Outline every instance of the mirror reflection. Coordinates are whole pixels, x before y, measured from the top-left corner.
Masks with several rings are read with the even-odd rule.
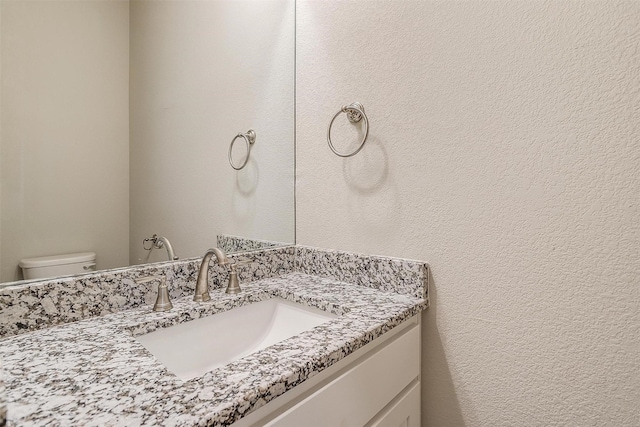
[[[294,155],[294,1],[182,0],[100,0],[62,1],[2,0],[0,7],[1,78],[0,99],[0,282],[24,279],[20,261],[28,266],[32,258],[74,253],[82,271],[107,269],[136,264],[200,256],[210,247],[221,243],[227,251],[254,249],[263,245],[294,243],[293,169]],[[256,133],[245,167],[235,171],[228,158],[232,138],[251,129]],[[236,164],[243,163],[247,154],[243,138],[238,139],[231,153]],[[69,275],[68,269],[54,275]]]

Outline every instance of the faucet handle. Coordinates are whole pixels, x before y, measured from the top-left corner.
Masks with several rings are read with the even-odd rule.
[[[139,284],[146,283],[156,280],[159,280],[158,291],[156,301],[153,307],[153,311],[167,311],[174,307],[173,306],[170,300],[168,289],[166,282],[166,277],[163,275],[155,275],[139,278],[134,281]]]
[[[163,276],[160,284],[158,288],[158,293],[156,301],[153,308],[153,311],[167,311],[173,308],[169,295],[165,277]]]
[[[229,278],[229,282],[227,287],[225,293],[230,294],[236,294],[242,291],[240,287],[236,268],[238,264],[237,261],[229,264],[230,269]]]

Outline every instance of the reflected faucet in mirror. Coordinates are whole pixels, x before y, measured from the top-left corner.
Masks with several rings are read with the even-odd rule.
[[[170,261],[180,259],[176,256],[170,241],[166,237],[162,236],[158,236],[157,234],[153,234],[153,236],[143,239],[143,248],[150,252],[149,257],[154,248],[159,249],[166,248],[167,254]]]

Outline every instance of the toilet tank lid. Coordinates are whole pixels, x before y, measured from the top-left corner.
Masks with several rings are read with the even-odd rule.
[[[94,262],[96,259],[96,254],[92,252],[85,252],[83,253],[78,253],[49,256],[31,258],[27,258],[20,260],[19,265],[22,268],[31,268],[44,267],[86,262]]]

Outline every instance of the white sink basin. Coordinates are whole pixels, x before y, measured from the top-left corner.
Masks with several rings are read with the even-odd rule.
[[[272,298],[199,319],[183,323],[136,337],[139,342],[174,374],[184,381],[201,376],[205,373],[305,331],[337,317],[331,313],[278,298]]]

